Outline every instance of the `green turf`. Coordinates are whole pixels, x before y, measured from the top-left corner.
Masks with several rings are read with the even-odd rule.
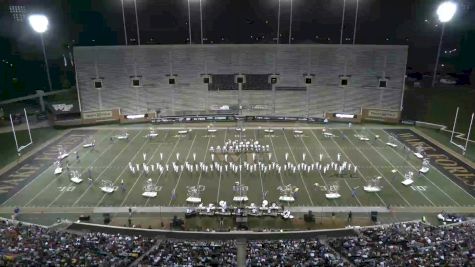
[[[450,143],[451,134],[448,132],[443,131],[436,129],[427,128],[421,127],[416,128],[418,129],[429,136],[441,143],[451,148],[455,151],[461,154],[462,154],[462,150]],[[469,142],[467,150],[465,154],[465,157],[470,160],[474,162],[475,162],[475,144]],[[462,145],[465,146],[465,142],[463,140],[455,139],[457,143]],[[472,129],[471,140],[473,140],[475,135],[475,129]]]
[[[0,158],[0,168],[18,159],[18,155],[16,149],[13,133],[9,132],[10,133],[0,133],[1,147],[1,151],[2,155]],[[22,153],[26,153],[40,146],[45,142],[53,138],[63,131],[52,128],[40,128],[38,129],[32,129],[31,132],[33,141],[32,145],[22,151]],[[29,143],[29,138],[28,131],[17,131],[16,133],[19,146]]]
[[[164,154],[162,163],[176,162],[176,153],[180,152],[180,163],[186,161],[193,162],[192,155],[196,152],[197,162],[212,163],[208,148],[223,144],[224,140],[238,138],[234,129],[220,130],[211,137],[206,130],[194,130],[185,137],[179,137],[176,130],[161,129],[160,136],[153,140],[144,139],[147,130],[130,129],[129,141],[119,140],[112,144],[109,136],[118,134],[120,130],[113,129],[99,130],[95,137],[97,146],[95,151],[81,149],[81,162],[69,158],[71,168],[80,170],[86,181],[79,185],[71,184],[66,174],[57,177],[53,176],[53,166],[44,172],[17,194],[2,205],[5,206],[36,207],[155,206],[185,206],[187,186],[201,184],[206,188],[202,196],[203,204],[225,200],[231,203],[233,196],[232,186],[237,181],[249,186],[248,196],[250,201],[260,205],[263,192],[268,192],[267,199],[271,202],[278,202],[279,193],[277,187],[281,185],[292,184],[299,188],[296,201],[291,206],[414,206],[475,206],[475,199],[434,168],[424,177],[416,177],[416,187],[406,187],[401,184],[402,178],[401,174],[409,170],[417,172],[420,167],[420,161],[412,155],[407,155],[402,148],[392,148],[383,144],[390,138],[382,129],[371,129],[366,132],[369,136],[380,135],[381,141],[362,142],[355,137],[357,130],[331,130],[339,137],[333,138],[324,138],[321,129],[304,130],[304,137],[295,137],[291,129],[277,130],[270,137],[261,130],[249,129],[245,132],[246,138],[258,139],[262,144],[269,144],[272,154],[272,160],[276,160],[282,165],[285,161],[285,153],[289,153],[289,161],[296,163],[302,161],[302,154],[306,152],[306,163],[317,162],[321,152],[324,157],[323,162],[335,161],[338,152],[342,154],[342,160],[358,165],[359,171],[355,178],[339,178],[334,175],[311,172],[296,173],[284,172],[280,175],[275,172],[269,173],[249,173],[244,171],[240,174],[215,172],[207,173],[196,172],[192,174],[186,171],[179,174],[169,172],[161,175],[157,172],[147,176],[129,173],[127,162],[138,163],[144,162],[142,155],[148,153],[147,163],[155,163],[160,161],[160,153]],[[144,183],[149,177],[162,188],[157,198],[147,199],[141,196]],[[102,179],[112,180],[118,186],[123,179],[126,186],[126,191],[119,190],[111,194],[104,194],[97,188]],[[363,192],[362,188],[368,180],[381,175],[383,189],[379,194]],[[326,200],[323,188],[337,183],[342,197],[337,200]],[[242,154],[231,158],[236,162],[251,161],[251,155]],[[87,170],[90,166],[93,170],[94,186],[88,187]],[[351,188],[358,188],[356,197],[351,196]],[[399,173],[394,179],[390,171],[395,168]],[[260,160],[266,162],[269,158],[267,153],[261,156]],[[172,199],[172,191],[176,191],[176,199]],[[223,160],[217,154],[216,160]]]

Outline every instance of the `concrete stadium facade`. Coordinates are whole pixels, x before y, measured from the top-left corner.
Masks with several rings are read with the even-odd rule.
[[[378,108],[396,110],[401,110],[408,50],[407,46],[383,45],[343,45],[309,44],[283,45],[251,44],[231,45],[167,45],[75,47],[74,52],[78,94],[82,111],[93,111],[120,108],[123,114],[140,114],[152,111],[159,111],[159,115],[205,114],[214,112],[225,105],[233,111],[248,115],[321,116],[325,112],[359,113],[361,108]],[[242,74],[244,84],[236,84],[236,76]],[[210,84],[204,83],[204,77],[209,77]],[[175,83],[170,85],[170,78],[175,78]],[[271,84],[271,77],[275,77],[275,84]],[[342,79],[347,80],[347,85],[343,86]],[[138,86],[134,86],[133,80],[138,80]],[[99,80],[101,89],[95,88]]]

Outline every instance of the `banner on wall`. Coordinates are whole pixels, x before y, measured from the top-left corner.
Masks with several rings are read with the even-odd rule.
[[[102,110],[100,111],[92,111],[82,112],[81,115],[83,120],[96,120],[113,119],[113,111],[111,110]]]
[[[401,112],[396,110],[376,109],[369,109],[366,108],[362,109],[362,116],[364,121],[377,121],[391,123],[399,123],[401,114]]]

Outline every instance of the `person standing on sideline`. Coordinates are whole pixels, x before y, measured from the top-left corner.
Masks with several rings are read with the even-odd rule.
[[[121,188],[124,193],[125,189],[124,181],[122,178],[121,183]]]

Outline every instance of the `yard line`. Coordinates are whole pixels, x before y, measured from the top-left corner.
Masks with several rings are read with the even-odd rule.
[[[305,182],[302,175],[300,171],[299,170],[299,174],[303,184],[305,188],[309,198],[312,205],[313,207],[314,205],[313,200],[312,200],[309,192]],[[285,137],[286,143],[287,143],[293,158],[294,158],[295,163],[297,163],[297,161],[290,145],[287,139],[285,132],[285,130],[282,130],[282,131],[284,135],[284,139]]]
[[[366,142],[369,143],[370,147],[372,147],[372,149],[376,152],[387,162],[388,162],[393,169],[396,169],[396,166],[393,165],[392,162],[391,162],[382,154],[370,143],[372,142]],[[422,196],[428,200],[433,206],[437,206],[424,194],[424,192],[418,190],[418,192],[422,194]]]
[[[218,188],[217,192],[218,190],[217,195],[217,203],[219,203],[219,201],[220,187],[222,174],[220,171],[219,175]],[[226,140],[227,132],[227,128],[225,131],[224,137],[224,141]]]
[[[279,163],[279,161],[275,151],[274,142],[273,144],[272,136],[269,137],[269,138],[271,141],[272,148],[272,152],[274,155],[274,157],[276,161],[276,163]],[[282,186],[283,185],[285,185],[283,178],[282,173],[279,173],[280,178]],[[261,173],[260,169],[259,167],[259,172]],[[285,165],[285,162],[284,163]]]
[[[452,180],[444,174],[437,168],[435,167],[434,169],[438,172],[444,177],[454,184],[456,186],[462,191],[469,196],[471,197],[469,198],[475,199],[475,197],[473,196],[465,190],[459,185]],[[410,148],[407,146],[398,139],[396,137],[396,140],[401,146],[406,147]],[[383,131],[389,136],[390,136],[384,129]],[[400,153],[397,154],[400,155]]]
[[[24,206],[27,206],[32,202],[39,196],[48,189],[51,184],[58,179],[59,179],[58,177],[54,176],[47,185],[42,188],[37,194],[27,202]],[[81,146],[84,141],[77,146],[75,148],[70,151],[72,151],[76,150],[79,146]],[[60,195],[64,194],[64,192],[62,192],[58,195]],[[84,154],[90,153],[89,152],[92,150],[88,150],[89,151]],[[47,206],[49,207],[52,203],[51,203]],[[102,142],[104,139],[100,141]],[[100,155],[101,156],[103,153],[100,154]],[[56,197],[54,201],[57,199]],[[71,183],[70,184],[71,186]]]
[[[187,160],[190,154],[194,143],[196,139],[197,134],[195,134],[191,145],[190,144],[190,148],[187,155],[185,159],[185,161]],[[179,182],[184,171],[181,171],[178,178],[177,182],[173,190],[173,192],[175,192],[179,184]],[[173,198],[171,198],[169,202],[168,206],[170,206],[172,201],[173,201]]]
[[[102,152],[101,152],[96,160],[96,161],[100,158],[111,148],[112,148],[112,145],[109,143],[108,147]],[[62,191],[53,201],[49,203],[47,207],[49,207],[59,199],[66,191]],[[91,165],[88,166],[83,169],[85,170],[81,172],[81,176],[82,175],[88,170]],[[84,155],[85,155],[91,151],[93,150],[89,149]],[[104,138],[101,142],[107,138],[109,136],[104,136]],[[73,184],[71,181],[68,186],[74,185]]]
[[[440,191],[459,206],[462,206],[456,201],[449,195],[436,184],[431,181],[425,174],[422,174],[423,177],[432,184]],[[393,149],[389,149],[393,151],[393,153],[397,155],[407,163],[405,164],[408,164],[413,167],[416,172],[418,172],[417,168],[408,160],[404,159],[400,154]],[[442,173],[440,171],[440,175],[441,173],[443,177],[445,177],[450,180],[450,178],[449,178]],[[432,169],[434,169],[438,170],[436,167]],[[462,191],[466,192],[465,190]]]
[[[310,156],[312,160],[312,162],[316,162],[312,154],[307,146],[303,140],[303,137],[301,137],[299,138],[305,147]],[[325,187],[327,187],[327,183],[325,179],[319,170],[318,172],[323,181],[325,185]],[[357,201],[358,202],[361,207],[362,205],[357,197],[358,196],[355,196]],[[351,191],[351,189],[348,184],[345,178],[345,183]],[[329,155],[324,147],[322,145],[322,147],[325,151],[327,155]],[[336,205],[336,201],[334,198],[333,201]],[[320,143],[318,139],[316,140]]]
[[[141,136],[142,131],[140,131],[130,142],[129,141],[125,147],[115,156],[104,170],[95,178],[93,182],[97,181],[102,175],[114,162],[123,152],[140,134]],[[84,196],[89,190],[92,186],[88,186],[81,196],[74,202],[72,206],[75,206]]]
[[[263,201],[264,199],[264,190],[262,176],[260,168],[259,169],[259,175],[261,187],[261,195]],[[253,130],[254,134],[255,140],[257,140],[256,131],[256,129]],[[254,162],[253,163],[254,165]]]
[[[120,205],[121,207],[125,203],[128,198],[128,197],[133,190],[133,189],[142,176],[144,172],[141,172],[132,186],[128,191],[125,198],[124,199]],[[160,143],[155,149],[151,156],[147,162],[148,165],[152,160],[153,158],[156,154],[163,143]],[[166,138],[168,135],[169,131],[168,130],[164,138]]]
[[[178,144],[180,140],[180,138],[177,138],[177,140],[170,153],[165,164],[168,164],[173,155]],[[155,184],[156,186],[159,183],[160,179],[165,172],[161,172]],[[147,198],[147,199],[144,206],[148,206],[147,205],[151,198]]]
[[[54,164],[48,167],[35,178],[28,183],[12,196],[5,201],[1,204],[3,206],[9,201],[19,194],[25,189],[29,187],[29,186],[43,175],[46,171],[50,170],[50,168],[54,167]],[[61,137],[58,140],[62,138],[71,132],[73,130],[70,130],[70,131],[66,133]],[[74,148],[74,149],[81,145],[84,141]]]
[[[341,152],[342,152],[353,166],[356,166],[349,156],[342,148],[337,142],[332,139],[332,142],[336,144]],[[324,146],[315,134],[313,130],[310,130],[312,134],[317,141],[323,149],[327,155],[331,160],[332,158]],[[380,200],[383,204],[384,206],[388,206],[387,205],[384,201],[379,194],[380,193],[375,192],[376,195]],[[365,182],[367,181],[363,174],[361,172],[359,167],[357,171]],[[346,183],[348,187],[349,187],[348,183]],[[351,187],[350,190],[352,190]],[[360,202],[359,199],[358,202]]]
[[[124,166],[121,172],[113,182],[114,185],[128,168],[127,164],[124,164],[127,166]],[[143,144],[137,151],[132,158],[132,161],[138,156],[140,151],[142,151],[143,147],[147,144],[147,142],[146,140]],[[96,207],[100,206],[100,205],[105,198],[105,197],[109,194],[105,193],[95,206]],[[141,130],[140,135],[142,132]],[[114,158],[113,163],[115,160]],[[129,143],[131,143],[130,141]]]
[[[408,206],[412,206],[403,196],[384,176],[377,167],[373,165],[373,164],[367,157],[349,138],[345,136],[341,130],[338,130],[344,138],[348,140],[351,144],[355,146],[355,147],[360,153],[374,168],[381,176],[395,191],[408,205]]]
[[[209,150],[209,146],[211,138],[211,135],[208,134],[208,140],[207,147],[204,154],[205,154],[203,162],[206,164],[206,160],[208,153],[207,153]],[[197,184],[198,186],[200,183],[201,178],[203,171],[204,170],[200,170],[200,172]]]

